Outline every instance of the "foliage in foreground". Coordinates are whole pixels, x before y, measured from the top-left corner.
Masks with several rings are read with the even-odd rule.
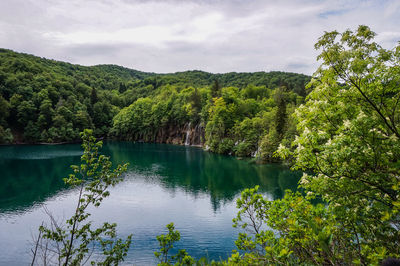
[[[338,225],[335,217],[328,207],[322,204],[311,204],[312,197],[304,197],[299,193],[287,191],[283,199],[272,201],[266,200],[262,195],[257,193],[257,188],[244,190],[237,202],[238,214],[234,221],[234,226],[243,228],[246,232],[240,233],[236,244],[238,249],[247,252],[242,256],[237,252],[233,253],[229,261],[233,263],[288,265],[312,264],[317,265],[343,265],[354,260],[358,257],[357,250],[351,240],[351,233]]]
[[[175,265],[193,265],[196,261],[190,256],[189,256],[185,249],[179,250],[176,255],[172,255],[168,254],[173,247],[174,242],[180,241],[180,233],[177,229],[176,231],[173,223],[169,223],[166,227],[168,229],[168,233],[164,235],[163,234],[156,236],[160,246],[160,250],[155,252],[154,253],[155,257],[161,262],[157,265],[170,265],[172,262]]]
[[[300,134],[292,144],[296,148],[292,154],[282,146],[279,153],[284,156],[290,155],[294,157],[296,169],[311,169],[316,175],[303,175],[300,185],[307,190],[321,196],[328,204],[337,222],[353,236],[349,242],[359,253],[357,262],[364,264],[372,262],[381,256],[400,256],[400,218],[399,214],[400,200],[399,190],[400,184],[400,114],[399,110],[400,94],[400,44],[391,50],[384,49],[373,41],[375,34],[367,26],[360,26],[356,32],[348,30],[342,33],[330,32],[321,37],[315,47],[322,50],[319,57],[323,62],[309,85],[315,87],[308,97],[307,103],[296,110],[296,117],[300,122],[298,128]]]
[[[93,228],[92,221],[88,220],[90,216],[88,209],[90,206],[99,207],[104,198],[109,196],[108,188],[115,185],[120,182],[122,173],[126,171],[127,165],[119,165],[112,171],[112,164],[109,158],[99,154],[99,149],[102,145],[102,141],[96,143],[91,130],[86,130],[81,134],[83,142],[82,145],[84,152],[81,158],[82,164],[78,166],[72,166],[73,172],[69,177],[64,179],[65,184],[78,189],[79,193],[76,208],[72,217],[66,220],[65,224],[60,223],[48,212],[50,219],[50,226],[42,225],[39,229],[39,235],[36,242],[32,264],[38,263],[40,265],[80,265],[90,261],[91,264],[104,265],[117,264],[122,261],[126,255],[131,243],[131,239],[132,235],[129,235],[126,240],[118,239],[116,232],[116,223],[111,224],[106,221],[101,227]],[[102,257],[91,260],[91,256],[95,247],[101,248],[102,253]]]

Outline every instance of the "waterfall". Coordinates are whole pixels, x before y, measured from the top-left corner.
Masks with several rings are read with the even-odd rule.
[[[190,132],[191,128],[190,130],[191,123],[189,121],[188,127],[186,131],[186,136],[185,143],[186,147],[188,145],[190,145]]]
[[[261,146],[259,146],[256,151],[252,152],[251,156],[254,157],[256,157],[260,155],[261,148],[259,147]]]

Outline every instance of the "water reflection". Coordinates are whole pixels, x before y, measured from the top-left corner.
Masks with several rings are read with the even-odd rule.
[[[104,201],[101,207],[93,210],[91,218],[96,223],[101,223],[105,221],[116,222],[118,226],[119,236],[124,238],[133,233],[133,247],[129,251],[125,262],[129,264],[148,265],[156,264],[153,252],[159,247],[155,236],[161,233],[168,222],[174,222],[182,235],[182,240],[175,246],[185,249],[196,258],[207,256],[211,259],[226,259],[235,247],[234,242],[238,232],[232,228],[232,219],[236,214],[234,199],[242,189],[260,185],[260,190],[272,199],[282,197],[285,189],[295,189],[300,175],[279,164],[263,165],[250,164],[228,156],[222,156],[205,152],[198,148],[157,144],[136,144],[124,142],[107,142],[101,152],[111,156],[114,163],[128,162],[130,165],[124,181],[111,189],[111,196]],[[0,251],[0,265],[15,265],[28,264],[30,260],[29,251],[31,247],[30,242],[32,232],[36,232],[39,225],[49,219],[37,204],[43,204],[57,217],[71,217],[78,191],[65,188],[62,179],[72,172],[68,165],[80,163],[81,145],[71,145],[41,146],[0,146],[0,166],[2,170],[0,176]]]
[[[199,148],[170,145],[120,142],[109,142],[104,144],[102,152],[110,156],[115,163],[129,162],[128,171],[138,173],[137,177],[145,178],[150,182],[156,182],[172,192],[178,187],[195,196],[201,193],[209,194],[215,212],[222,204],[233,200],[236,195],[243,189],[260,185],[260,190],[268,194],[271,199],[281,198],[285,189],[295,190],[301,173],[291,171],[286,167],[279,164],[259,165],[253,164],[228,156],[223,156],[206,152]],[[37,202],[41,202],[65,188],[62,178],[67,176],[71,171],[68,165],[80,163],[81,148],[79,144],[44,146],[33,145],[29,146],[6,146],[0,147],[1,186],[0,187],[0,212],[27,208]]]
[[[286,167],[279,164],[258,165],[249,163],[230,156],[224,156],[206,152],[198,148],[159,144],[135,144],[124,142],[109,142],[105,147],[105,152],[111,155],[116,162],[129,162],[130,166],[129,170],[143,174],[145,176],[151,176],[155,174],[160,178],[162,185],[170,190],[180,187],[196,196],[200,192],[209,194],[211,199],[214,210],[217,210],[222,203],[233,200],[236,195],[243,189],[260,185],[260,191],[267,193],[271,199],[281,198],[285,189],[290,189],[295,190],[301,173],[291,171]]]
[[[70,170],[69,165],[78,163],[82,153],[79,145],[38,146],[32,146],[4,146],[0,147],[0,170],[1,168],[0,180],[1,184],[0,189],[0,212],[2,212],[25,209],[38,202],[42,202],[50,196],[65,188],[62,178],[67,176]]]

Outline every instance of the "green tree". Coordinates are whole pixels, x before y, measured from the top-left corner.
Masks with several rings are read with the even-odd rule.
[[[12,142],[13,140],[13,136],[10,129],[9,128],[5,129],[0,125],[0,144],[6,143],[7,144]]]
[[[282,138],[285,130],[286,120],[287,120],[286,105],[286,101],[284,93],[284,88],[281,87],[276,89],[274,95],[274,99],[276,103],[277,109],[276,115],[275,119],[276,131],[279,137]]]
[[[322,60],[322,64],[315,74],[309,86],[312,90],[306,103],[298,108],[295,113],[300,134],[293,143],[296,148],[293,153],[296,168],[314,171],[314,175],[303,174],[301,186],[309,191],[321,196],[329,205],[343,228],[352,233],[352,244],[356,243],[356,249],[359,253],[357,263],[377,263],[376,259],[383,255],[398,257],[400,253],[400,218],[399,214],[400,200],[399,190],[400,184],[400,114],[399,110],[400,94],[400,44],[391,50],[384,49],[372,40],[376,34],[366,26],[359,26],[356,32],[348,30],[342,33],[334,31],[325,33],[316,44],[316,48],[322,50],[318,58]],[[280,146],[280,154],[284,157],[290,155],[288,149]]]
[[[7,119],[9,115],[10,103],[6,100],[0,95],[0,126],[4,126],[3,127],[7,126]]]
[[[205,132],[206,138],[206,145],[208,145],[212,151],[223,153],[227,153],[231,149],[233,145],[226,145],[224,138],[227,132],[227,130],[233,123],[232,108],[226,104],[223,98],[214,98],[214,103],[209,110],[209,114],[210,118],[206,126]]]
[[[24,128],[29,122],[33,123],[35,121],[36,115],[36,108],[34,105],[31,100],[27,101],[22,101],[18,106],[17,111],[17,115],[18,123],[21,128]]]
[[[220,97],[221,93],[221,87],[218,80],[219,79],[215,79],[213,84],[211,88],[211,99],[216,97]]]
[[[299,193],[294,193],[290,191],[285,191],[285,196],[281,199],[273,201],[268,200],[258,193],[258,185],[254,188],[242,190],[241,197],[237,200],[238,216],[233,219],[234,227],[240,227],[246,231],[239,234],[238,239],[235,243],[239,250],[245,251],[242,255],[234,250],[228,261],[230,264],[247,265],[343,265],[350,264],[357,259],[359,255],[352,240],[352,233],[339,226],[330,209],[321,204],[313,204],[309,201],[314,197],[304,197]]]
[[[266,162],[274,162],[278,160],[274,154],[276,151],[280,143],[280,137],[277,131],[273,126],[266,135],[262,138],[260,143],[261,155],[261,159]]]
[[[34,140],[39,139],[40,139],[40,130],[37,125],[38,124],[35,124],[31,121],[29,121],[24,130],[24,139],[29,142],[34,142]]]
[[[75,113],[73,121],[74,122],[74,126],[80,130],[82,130],[86,128],[92,128],[92,122],[91,118],[86,110],[82,109],[84,110],[79,110]]]
[[[51,123],[54,112],[51,101],[48,99],[46,99],[42,101],[40,107],[40,112],[39,117],[41,117],[42,122],[40,123],[42,128],[44,128]]]
[[[97,90],[94,88],[92,88],[90,97],[90,101],[91,105],[93,105],[98,102]]]
[[[191,104],[193,111],[193,119],[195,123],[198,123],[200,119],[200,114],[202,106],[201,97],[199,90],[196,88],[194,88],[194,90],[191,95],[190,98]]]
[[[160,246],[160,251],[154,252],[155,256],[161,262],[157,265],[171,265],[172,262],[175,265],[193,265],[196,261],[184,250],[179,250],[176,255],[168,255],[172,248],[174,243],[180,240],[180,233],[178,230],[174,230],[175,228],[173,223],[169,223],[166,227],[168,229],[168,233],[164,235],[162,234],[157,236],[157,240]]]
[[[78,189],[79,193],[77,201],[77,206],[72,217],[68,219],[64,225],[58,223],[54,217],[50,214],[51,221],[50,226],[42,225],[39,229],[39,234],[36,243],[32,265],[37,262],[40,251],[44,261],[39,264],[78,265],[90,260],[91,249],[96,244],[100,246],[102,251],[102,261],[92,260],[91,264],[108,265],[112,264],[116,265],[124,259],[131,243],[131,239],[132,235],[129,235],[125,241],[116,238],[116,223],[111,224],[106,221],[100,228],[92,228],[92,222],[88,220],[90,216],[88,209],[90,206],[99,207],[102,201],[109,196],[109,187],[115,185],[122,180],[122,174],[127,170],[127,164],[123,165],[118,165],[114,170],[109,158],[98,153],[102,145],[102,141],[96,143],[91,130],[85,130],[82,134],[84,153],[81,158],[82,164],[78,166],[72,166],[73,172],[69,177],[64,179],[65,184]]]

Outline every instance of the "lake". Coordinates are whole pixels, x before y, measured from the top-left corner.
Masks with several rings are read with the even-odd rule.
[[[240,196],[241,190],[260,185],[260,191],[270,199],[282,198],[285,189],[295,190],[301,173],[292,171],[280,164],[257,165],[233,157],[214,154],[195,147],[155,144],[120,142],[105,142],[101,153],[111,156],[113,163],[130,163],[122,183],[110,189],[111,196],[106,198],[100,207],[91,209],[92,215],[90,219],[99,224],[106,221],[117,223],[118,236],[124,238],[133,233],[132,246],[123,264],[152,265],[157,263],[154,254],[158,247],[156,236],[166,232],[165,225],[172,221],[181,234],[181,240],[176,244],[176,248],[184,248],[195,258],[205,257],[216,260],[226,259],[235,247],[234,243],[240,230],[232,227],[232,220],[237,214],[235,199]],[[44,210],[44,206],[59,220],[70,218],[76,205],[77,191],[64,186],[62,179],[71,173],[70,164],[79,164],[82,151],[79,144],[68,144],[64,145],[42,145],[0,146],[0,265],[18,265],[27,264],[31,262],[32,235],[37,234],[37,229],[43,221],[48,221],[48,217]]]

